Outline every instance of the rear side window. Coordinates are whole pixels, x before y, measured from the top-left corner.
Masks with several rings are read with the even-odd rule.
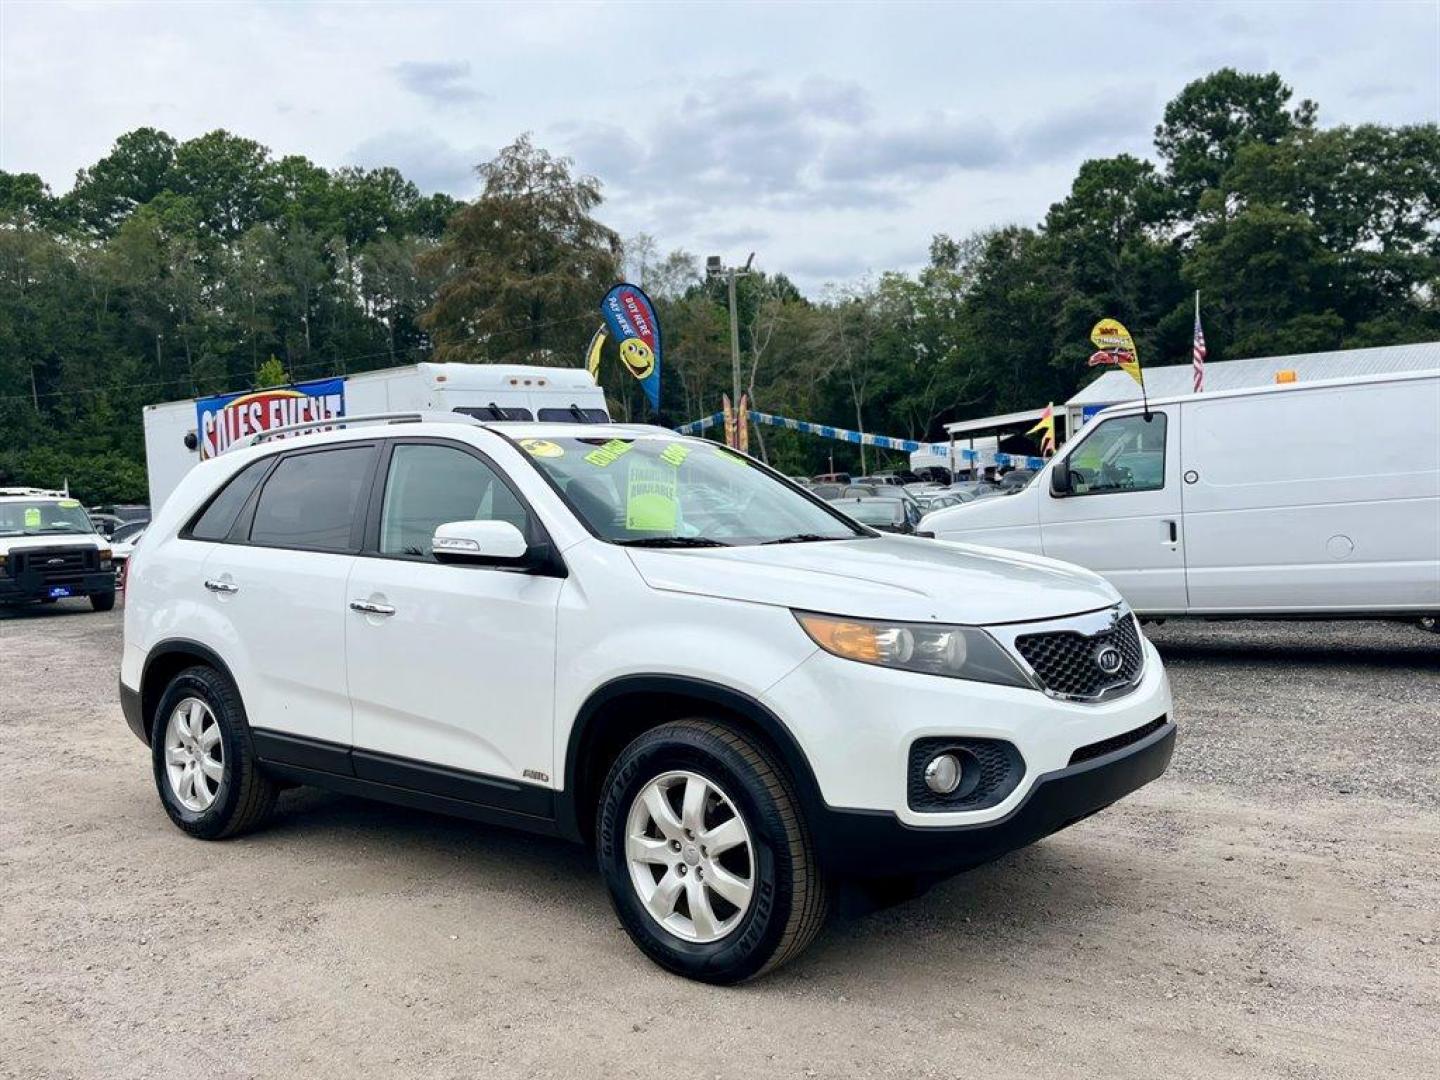
[[[462,450],[443,446],[401,443],[394,448],[387,479],[380,525],[380,553],[430,558],[434,531],[440,524],[471,520],[506,521],[528,536],[526,511],[514,494],[487,464]]]
[[[216,541],[225,539],[229,534],[242,508],[260,482],[271,463],[271,458],[264,458],[248,465],[230,479],[193,524],[189,534],[194,539]]]
[[[251,543],[319,551],[353,551],[352,537],[367,491],[376,451],[373,446],[346,447],[283,457],[261,490],[250,532]]]

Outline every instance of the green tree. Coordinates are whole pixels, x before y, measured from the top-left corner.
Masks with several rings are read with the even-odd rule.
[[[619,274],[621,248],[617,234],[591,216],[602,202],[598,179],[573,175],[571,162],[535,147],[528,134],[502,150],[496,158],[476,169],[484,185],[479,198],[453,215],[440,246],[423,257],[424,268],[442,278],[434,303],[420,321],[433,337],[437,360],[519,361],[565,365],[576,364],[596,322],[598,300]]]

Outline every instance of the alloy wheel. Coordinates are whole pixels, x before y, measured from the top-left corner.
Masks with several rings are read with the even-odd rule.
[[[648,914],[666,931],[686,941],[704,944],[718,941],[736,929],[750,907],[755,888],[755,861],[750,832],[734,803],[717,784],[691,771],[669,771],[649,781],[636,796],[627,818],[626,855],[633,885]]]
[[[198,697],[186,697],[176,705],[167,722],[164,747],[166,775],[172,794],[185,809],[197,813],[206,811],[214,801],[224,774],[223,747],[219,725],[209,706]]]

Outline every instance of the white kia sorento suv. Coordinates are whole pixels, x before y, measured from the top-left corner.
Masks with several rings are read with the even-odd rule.
[[[736,983],[799,954],[820,928],[837,880],[931,881],[1030,843],[1112,803],[1165,771],[1175,738],[1169,686],[1157,655],[1114,589],[1097,575],[1050,559],[873,532],[761,464],[711,443],[644,426],[481,423],[459,415],[350,418],[342,430],[270,432],[191,471],[155,518],[129,569],[120,696],[129,726],[150,746],[160,800],[175,825],[192,836],[217,840],[258,826],[286,784],[311,784],[592,844],[621,922],[644,953],[669,970],[713,983]]]

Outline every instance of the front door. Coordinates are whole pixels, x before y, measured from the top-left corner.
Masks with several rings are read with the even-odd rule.
[[[1041,490],[1040,527],[1044,554],[1100,572],[1118,589],[1136,612],[1182,613],[1187,606],[1180,495],[1179,409],[1109,418],[1090,430],[1056,467],[1071,470],[1072,491],[1064,496]]]
[[[538,537],[538,523],[493,466],[472,448],[444,441],[396,440],[387,461],[378,519],[348,580],[348,602],[368,607],[347,612],[346,645],[349,690],[354,711],[355,771],[405,786],[430,787],[476,801],[514,806],[513,785],[488,785],[485,778],[547,784],[552,755],[557,606],[563,579],[501,567],[437,563],[430,544],[437,525],[460,520],[501,520],[515,524],[530,539]],[[416,761],[479,776],[472,779],[413,770]]]

